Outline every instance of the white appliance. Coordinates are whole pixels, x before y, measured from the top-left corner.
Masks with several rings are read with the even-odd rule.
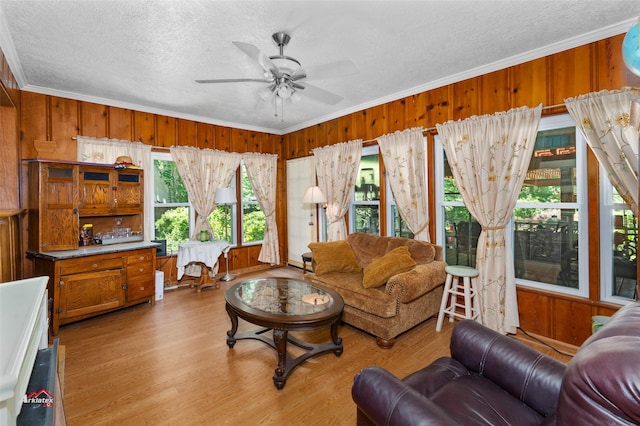
[[[155,301],[163,299],[164,295],[164,272],[162,271],[156,271],[155,288]]]

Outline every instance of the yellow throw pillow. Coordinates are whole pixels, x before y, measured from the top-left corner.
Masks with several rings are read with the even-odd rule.
[[[360,272],[361,268],[358,264],[352,249],[345,239],[340,241],[311,243],[307,246],[311,249],[315,266],[315,275],[321,275],[333,272]]]
[[[386,283],[392,276],[412,269],[417,263],[412,259],[408,246],[402,246],[388,252],[384,255],[373,260],[369,265],[364,268],[363,285],[364,288],[371,288],[380,286]]]

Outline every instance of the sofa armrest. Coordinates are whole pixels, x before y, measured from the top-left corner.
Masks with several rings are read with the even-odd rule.
[[[385,289],[385,293],[391,295],[396,295],[401,303],[408,303],[427,293],[445,281],[446,277],[445,269],[447,265],[444,261],[433,261],[426,264],[419,264],[409,271],[392,276],[387,282]]]
[[[560,362],[520,343],[509,337],[500,334],[471,320],[462,320],[453,330],[450,346],[452,357],[460,362],[468,369],[481,374],[544,416],[554,412],[558,401],[561,383],[566,366]]]
[[[362,415],[366,416],[373,424],[424,425],[450,425],[455,423],[444,411],[428,399],[402,382],[385,369],[378,367],[367,367],[355,376],[352,392],[352,397]]]

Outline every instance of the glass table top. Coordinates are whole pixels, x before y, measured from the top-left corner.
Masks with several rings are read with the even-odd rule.
[[[297,280],[284,278],[255,278],[238,284],[235,290],[235,297],[248,307],[272,314],[287,315],[308,315],[323,312],[329,309],[333,306],[334,301],[331,295],[309,283]]]

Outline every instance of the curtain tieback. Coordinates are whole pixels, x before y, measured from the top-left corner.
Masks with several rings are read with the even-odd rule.
[[[419,229],[414,232],[415,235],[417,235],[424,231],[428,226],[429,224],[429,222],[425,222]]]
[[[482,230],[485,231],[503,230],[507,227],[504,225],[501,226],[486,227],[482,227]]]

